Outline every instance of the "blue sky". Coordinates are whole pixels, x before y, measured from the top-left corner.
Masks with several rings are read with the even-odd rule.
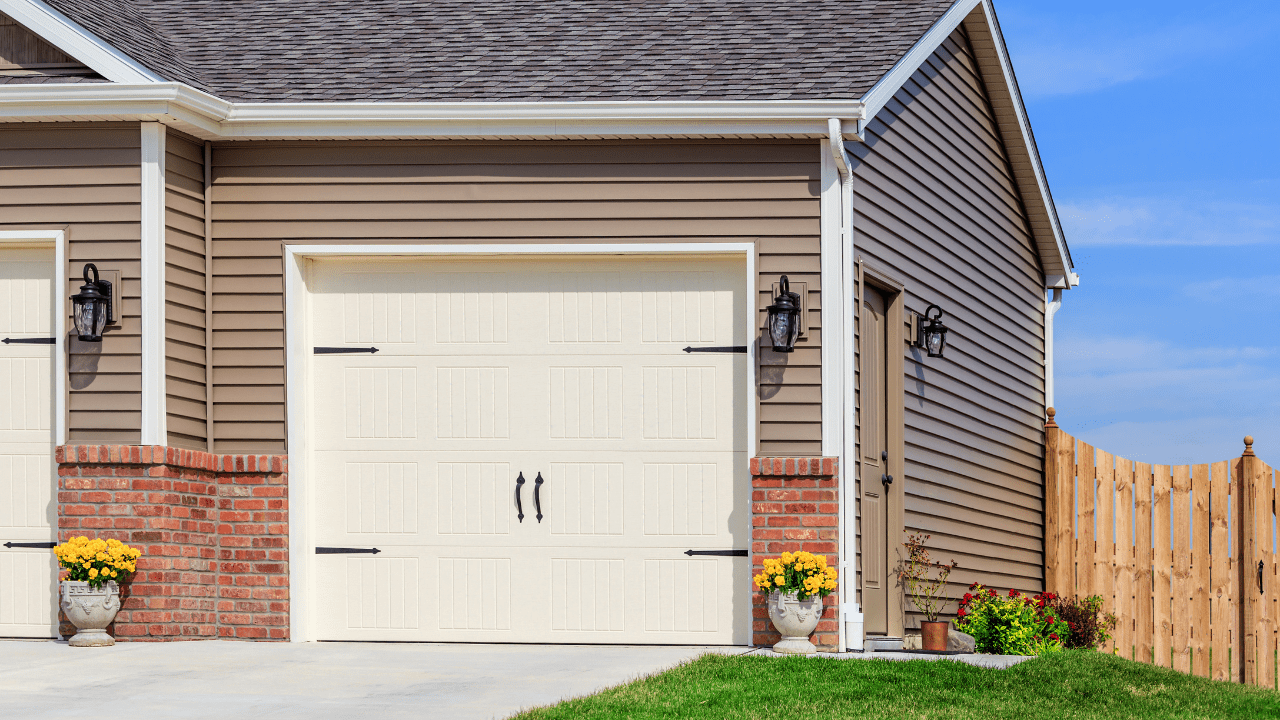
[[[1063,429],[1112,452],[1141,461],[1168,463],[1207,462],[1238,456],[1245,433],[1255,435],[1258,454],[1280,466],[1280,146],[1280,83],[1276,83],[1274,49],[1280,42],[1280,3],[1243,0],[1227,3],[1174,0],[996,0],[996,6],[1082,285],[1066,294],[1057,319],[1057,410]]]

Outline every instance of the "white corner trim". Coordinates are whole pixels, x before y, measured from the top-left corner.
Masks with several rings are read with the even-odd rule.
[[[135,83],[164,82],[164,79],[107,43],[80,25],[40,0],[0,0],[0,11],[9,16],[35,34],[113,82],[118,83]]]
[[[1062,307],[1062,289],[1056,288],[1051,290],[1051,299],[1046,302],[1044,319],[1045,367],[1045,408],[1054,407],[1055,395],[1054,328],[1055,315]]]
[[[740,388],[747,412],[747,452],[755,456],[758,415],[755,390],[756,338],[757,248],[754,242],[734,243],[521,244],[426,245],[284,245],[283,250],[287,420],[287,443],[289,462],[290,585],[291,589],[290,638],[292,642],[314,641],[316,583],[314,568],[313,520],[316,516],[309,474],[311,463],[308,439],[310,410],[306,391],[310,369],[309,335],[310,297],[306,290],[307,259],[323,257],[421,257],[459,255],[478,257],[488,255],[639,255],[651,256],[734,255],[744,256],[749,371],[745,373]],[[752,618],[746,617],[746,634],[750,637]]]
[[[874,118],[893,96],[917,70],[983,0],[961,0],[953,5],[916,43],[862,98],[865,108],[865,119],[858,129],[858,135],[863,135],[865,123]]]
[[[26,230],[22,231],[0,231],[0,244],[37,246],[54,249],[53,297],[53,333],[55,340],[53,371],[54,391],[53,409],[54,415],[53,442],[55,446],[66,444],[67,424],[67,339],[67,275],[65,230]]]
[[[142,398],[141,445],[167,445],[165,354],[165,144],[167,128],[160,122],[141,123],[141,274]]]

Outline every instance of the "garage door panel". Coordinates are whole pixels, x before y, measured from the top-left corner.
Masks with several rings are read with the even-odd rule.
[[[316,355],[312,361],[317,474],[322,475],[317,534],[325,546],[380,549],[379,555],[316,556],[332,586],[333,606],[322,609],[321,636],[334,638],[536,642],[744,643],[750,626],[747,557],[689,556],[686,552],[738,550],[747,547],[749,492],[745,446],[745,354],[688,354],[683,347],[744,345],[747,333],[742,262],[715,260],[491,260],[428,260],[314,265],[314,288],[342,296],[341,323],[407,323],[413,328],[315,331],[316,345],[378,346],[377,354]],[[387,270],[396,263],[419,274],[417,281]],[[313,308],[338,306],[317,296]],[[414,295],[396,301],[389,289]]]

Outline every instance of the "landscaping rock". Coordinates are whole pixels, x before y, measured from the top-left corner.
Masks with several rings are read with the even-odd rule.
[[[974,653],[976,646],[976,641],[974,637],[965,633],[958,631],[953,628],[948,628],[947,647],[947,651],[958,651],[966,653]]]

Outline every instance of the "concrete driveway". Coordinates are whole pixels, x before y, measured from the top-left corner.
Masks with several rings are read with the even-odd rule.
[[[329,718],[437,718],[453,720],[505,718],[523,709],[587,694],[662,670],[707,652],[748,653],[751,648],[430,644],[332,643],[295,644],[232,642],[121,643],[109,648],[72,648],[61,642],[0,641],[0,718],[126,718],[136,720],[155,718],[304,718],[314,720]],[[80,704],[80,698],[93,698],[92,704]]]

